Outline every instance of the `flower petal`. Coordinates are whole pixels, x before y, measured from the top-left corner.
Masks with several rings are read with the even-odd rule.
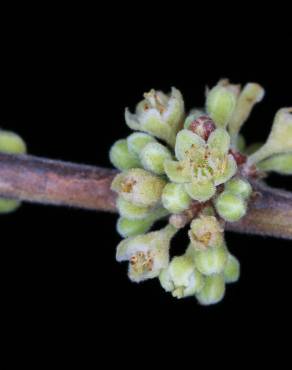
[[[170,98],[169,98],[166,111],[163,114],[163,120],[173,129],[177,132],[182,121],[184,116],[184,101],[182,95],[180,91],[173,87],[172,89]]]
[[[211,134],[208,140],[208,146],[211,151],[216,155],[224,155],[228,153],[230,145],[230,137],[228,133],[225,129],[219,128],[214,131]]]
[[[190,182],[191,178],[190,175],[188,175],[186,170],[181,162],[170,160],[166,160],[164,163],[164,169],[167,175],[170,180],[176,183],[185,183]]]
[[[141,126],[139,122],[138,117],[137,115],[130,112],[128,108],[126,108],[125,113],[125,119],[127,126],[133,130],[142,130]]]
[[[214,182],[216,186],[217,186],[226,182],[229,180],[236,174],[237,170],[237,165],[235,160],[233,156],[232,155],[228,155],[227,158],[226,165],[223,171],[221,172],[219,172],[219,174],[214,176]]]
[[[195,153],[196,149],[206,146],[205,145],[205,141],[200,137],[194,133],[193,134],[190,130],[182,129],[177,135],[176,139],[175,152],[177,159],[182,160],[186,157],[190,150],[191,148]]]

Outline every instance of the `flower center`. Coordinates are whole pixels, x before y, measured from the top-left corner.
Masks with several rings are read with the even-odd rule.
[[[121,188],[122,192],[127,193],[131,193],[134,185],[137,184],[135,183],[137,182],[132,179],[128,179],[126,180],[121,184]]]
[[[145,93],[144,96],[147,101],[147,102],[144,107],[144,110],[148,110],[149,108],[153,108],[157,109],[160,113],[161,114],[165,112],[166,108],[164,102],[163,102],[161,97],[157,94],[155,90],[151,90],[149,93]]]
[[[211,156],[210,151],[206,148],[201,149],[203,150],[195,150],[190,161],[191,166],[193,170],[194,175],[198,178],[198,180],[210,179],[214,174],[214,169],[212,165]]]
[[[212,235],[213,234],[209,231],[210,232],[206,232],[200,235],[199,235],[192,233],[193,236],[195,240],[201,243],[206,247],[209,245]]]
[[[132,267],[135,272],[140,273],[152,271],[153,265],[153,259],[150,253],[150,252],[145,253],[143,252],[139,252],[130,258],[130,263]]]

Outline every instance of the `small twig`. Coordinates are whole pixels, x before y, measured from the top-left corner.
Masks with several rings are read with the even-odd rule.
[[[10,198],[39,203],[71,206],[93,210],[116,212],[115,202],[116,196],[110,189],[111,181],[117,172],[113,170],[91,166],[75,164],[23,155],[0,154],[0,196]],[[247,215],[239,222],[226,225],[226,230],[261,235],[280,237],[292,240],[292,193],[270,188],[259,181],[253,181],[252,183],[256,194],[251,201]]]

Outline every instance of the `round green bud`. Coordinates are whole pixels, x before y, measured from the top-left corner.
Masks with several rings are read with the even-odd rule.
[[[210,90],[207,96],[206,107],[208,113],[218,127],[225,128],[231,118],[236,105],[236,94],[232,90],[227,88],[223,86],[216,86]]]
[[[128,146],[127,144],[127,140],[123,139],[121,139],[114,143],[110,151],[110,160],[113,165],[120,170],[125,170],[133,168],[141,167],[141,165],[138,157],[135,155],[129,152]]]
[[[225,282],[228,283],[232,283],[237,282],[240,276],[240,264],[237,258],[230,254],[229,253],[227,263],[224,270],[224,274]]]
[[[118,219],[117,226],[117,230],[120,235],[125,238],[126,237],[137,236],[135,235],[143,234],[149,231],[153,224],[153,220],[148,218],[144,219],[137,220],[129,219],[122,217]]]
[[[150,135],[145,133],[135,132],[128,137],[127,140],[128,147],[130,152],[135,155],[138,156],[147,144],[157,142],[155,138],[154,137]]]
[[[23,140],[20,136],[13,132],[2,130],[0,130],[0,152],[11,154],[23,154],[27,151],[25,142]],[[0,198],[0,213],[6,214],[14,211],[19,208],[21,204],[19,201],[10,199],[4,199]]]
[[[243,198],[244,199],[248,199],[250,196],[252,192],[252,188],[250,184],[247,180],[239,179],[241,178],[233,178],[225,184],[225,190],[226,190],[234,194]]]
[[[164,161],[172,159],[172,155],[168,148],[161,144],[156,142],[157,143],[148,143],[144,148],[140,154],[140,159],[142,164],[145,169],[150,171],[156,174],[161,175],[165,173],[164,168]]]
[[[19,207],[21,204],[19,201],[10,199],[6,199],[0,198],[0,214],[4,214],[12,212],[19,208]]]
[[[247,210],[247,206],[245,200],[239,196],[235,195],[229,191],[225,191],[219,195],[215,202],[215,207],[219,215],[226,221],[230,222],[234,222],[238,221],[245,215]]]
[[[15,154],[21,154],[26,153],[26,145],[22,138],[18,135],[13,132],[8,131],[0,130],[0,152]]]
[[[203,274],[209,276],[207,275],[218,274],[223,272],[228,260],[228,252],[225,247],[209,247],[204,250],[196,250],[194,255],[196,268]]]
[[[118,210],[121,216],[130,219],[142,219],[148,216],[150,212],[151,208],[147,207],[138,206],[132,203],[127,201],[121,197],[118,197],[116,204]]]
[[[200,304],[204,305],[208,305],[215,304],[219,302],[223,299],[225,292],[225,283],[223,274],[219,274],[217,275],[213,275],[206,277],[204,286],[203,288],[196,296]]]
[[[179,213],[189,208],[190,204],[192,200],[188,194],[184,189],[184,186],[180,184],[168,183],[165,187],[162,194],[162,203],[165,208],[171,212],[169,213]]]

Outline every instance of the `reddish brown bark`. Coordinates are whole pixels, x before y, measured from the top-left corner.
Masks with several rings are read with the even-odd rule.
[[[115,195],[110,189],[111,182],[117,171],[98,167],[68,163],[54,160],[50,160],[24,155],[9,155],[0,153],[0,196],[9,198],[13,198],[25,201],[59,205],[71,206],[101,211],[116,212]],[[270,188],[260,182],[253,181],[255,195],[251,201],[247,215],[239,222],[226,225],[227,230],[246,233],[279,237],[292,239],[292,193]]]
[[[108,169],[90,166],[61,162],[63,161],[50,160],[24,155],[10,155],[0,153],[0,195],[5,197],[48,204],[75,206],[88,209],[108,211],[115,211],[115,195],[110,189],[110,185],[116,171]]]

